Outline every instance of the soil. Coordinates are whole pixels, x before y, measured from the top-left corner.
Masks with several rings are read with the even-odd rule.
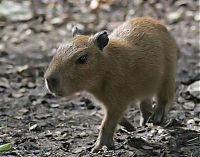
[[[99,157],[103,156],[107,157],[111,156],[122,157],[145,156],[149,157],[158,156],[166,157],[170,156],[175,157],[200,157],[200,101],[199,97],[193,95],[188,91],[188,87],[192,84],[200,80],[200,70],[199,25],[199,6],[198,1],[188,1],[184,0],[176,1],[172,0],[166,1],[146,1],[140,0],[134,1],[126,0],[122,2],[117,0],[113,2],[110,1],[96,9],[89,8],[88,4],[75,3],[69,2],[65,16],[60,15],[56,17],[48,17],[44,14],[36,16],[28,20],[15,22],[11,21],[0,21],[0,144],[8,143],[12,143],[12,147],[9,151],[0,153],[1,157],[7,156],[12,157],[57,157],[61,156],[72,157]],[[92,99],[83,93],[77,94],[72,98],[62,98],[53,96],[47,93],[45,88],[43,75],[46,68],[59,44],[67,42],[71,37],[71,26],[75,24],[82,26],[84,32],[88,34],[105,29],[110,31],[125,20],[137,16],[149,16],[154,17],[160,20],[165,24],[176,40],[179,47],[179,55],[177,63],[177,77],[176,100],[168,115],[168,122],[163,126],[154,126],[150,124],[144,127],[139,127],[139,112],[138,107],[130,107],[127,111],[126,115],[130,121],[134,124],[136,130],[132,132],[126,131],[123,127],[119,126],[115,135],[115,140],[116,150],[111,150],[103,149],[97,153],[93,154],[90,151],[98,135],[100,125],[102,118],[102,111],[100,106]],[[86,17],[79,13],[85,9],[92,10],[88,14],[86,11]]]

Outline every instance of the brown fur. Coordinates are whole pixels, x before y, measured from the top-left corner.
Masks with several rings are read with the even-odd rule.
[[[94,152],[98,150],[105,145],[110,149],[114,148],[113,137],[114,131],[121,118],[126,121],[122,116],[127,107],[132,102],[140,100],[141,120],[141,125],[146,123],[149,118],[155,124],[160,124],[166,116],[169,107],[172,102],[174,97],[175,80],[176,58],[177,48],[174,40],[170,35],[167,30],[159,21],[149,18],[140,17],[128,21],[114,30],[109,37],[109,43],[101,52],[94,43],[94,36],[88,36],[80,35],[73,38],[70,44],[65,46],[61,46],[51,62],[45,74],[45,79],[55,74],[59,79],[59,83],[53,90],[54,93],[58,95],[67,96],[77,92],[85,90],[92,94],[103,103],[106,109],[105,115],[102,124],[101,130],[93,151]],[[88,53],[88,58],[87,63],[80,65],[76,65],[75,62],[78,57],[84,53]],[[153,96],[156,96],[157,100],[157,104],[153,112],[151,101]]]

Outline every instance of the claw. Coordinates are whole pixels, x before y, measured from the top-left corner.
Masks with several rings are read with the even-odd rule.
[[[114,150],[115,148],[114,143],[112,142],[108,142],[108,140],[106,144],[105,142],[104,144],[100,142],[96,142],[95,146],[94,147],[91,151],[91,153],[95,153],[99,151],[103,146],[105,146],[109,149],[107,150]]]
[[[95,153],[99,151],[103,146],[101,145],[95,145],[93,149],[92,148],[91,153]]]
[[[150,117],[148,121],[149,122],[154,124],[155,125],[159,125],[163,123],[165,118],[164,111],[162,110],[157,110],[159,109],[155,110],[155,111]]]

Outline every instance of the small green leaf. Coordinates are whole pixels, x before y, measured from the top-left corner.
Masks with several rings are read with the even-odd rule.
[[[5,143],[7,144],[0,145],[0,152],[3,152],[8,151],[12,148],[12,144],[10,143]]]

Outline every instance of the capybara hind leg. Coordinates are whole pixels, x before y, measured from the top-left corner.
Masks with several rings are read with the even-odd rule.
[[[141,126],[145,125],[151,115],[153,111],[152,106],[152,99],[150,98],[146,99],[145,99],[141,101],[140,106],[140,113],[141,111],[140,120],[140,126]]]
[[[119,124],[124,127],[127,131],[131,132],[135,130],[134,126],[124,117],[121,118],[123,119],[121,119]]]
[[[157,99],[157,104],[155,108],[154,112],[151,116],[150,118],[150,122],[151,122],[156,125],[162,124],[166,119],[167,118],[167,114],[169,109],[172,104],[172,103],[174,96],[174,89],[175,91],[174,87],[175,85],[173,79],[170,81],[171,80],[163,82],[165,83],[164,86],[163,86],[158,94],[157,98],[158,100]]]

